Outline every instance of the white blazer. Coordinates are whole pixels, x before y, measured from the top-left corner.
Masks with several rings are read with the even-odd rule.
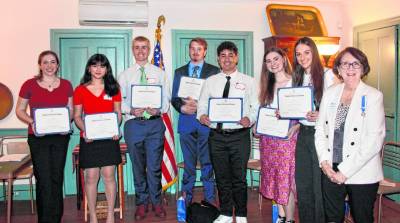
[[[360,82],[354,94],[345,122],[343,144],[343,161],[338,165],[338,169],[347,177],[345,184],[366,184],[375,183],[383,179],[382,166],[380,156],[380,151],[384,141],[385,135],[385,119],[382,93],[376,89],[367,85],[361,81]],[[333,149],[334,129],[337,110],[343,90],[344,83],[330,87],[324,94],[320,106],[319,117],[316,123],[315,144],[320,165],[326,159],[332,166]],[[365,96],[365,113],[362,112],[362,97]]]

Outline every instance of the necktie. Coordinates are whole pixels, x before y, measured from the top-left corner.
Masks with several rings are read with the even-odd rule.
[[[145,85],[147,84],[147,79],[145,71],[145,68],[144,67],[140,67],[139,69],[141,73],[140,82],[140,84]],[[148,119],[152,116],[146,111],[144,111],[143,113],[143,117],[146,119]]]
[[[198,71],[200,67],[198,66],[194,66],[192,76],[194,78],[199,78],[199,76]]]
[[[140,84],[145,84],[143,85],[147,84],[147,80],[146,76],[145,69],[144,67],[140,67],[139,69],[141,73],[140,82]]]
[[[223,96],[221,97],[225,98],[228,98],[230,86],[230,81],[231,77],[230,76],[226,76],[227,81],[224,88],[223,92]],[[217,129],[219,130],[223,129],[222,128],[223,123],[217,123]]]

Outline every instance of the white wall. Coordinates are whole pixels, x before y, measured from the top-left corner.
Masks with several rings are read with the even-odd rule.
[[[328,30],[328,35],[341,37],[341,45],[346,46],[352,44],[351,29],[343,4],[337,1],[307,1],[301,2],[292,0],[282,1],[241,0],[205,0],[201,1],[191,0],[149,0],[149,26],[145,28],[133,28],[133,35],[145,35],[153,41],[158,16],[162,14],[166,17],[166,23],[163,29],[163,49],[168,75],[172,74],[171,29],[180,29],[216,30],[237,31],[252,31],[254,38],[254,67],[255,77],[259,76],[261,64],[259,62],[263,54],[263,43],[261,39],[270,36],[265,10],[266,5],[272,2],[302,5],[309,5],[317,7],[321,12]],[[2,23],[0,47],[0,81],[8,86],[14,94],[14,99],[17,99],[20,86],[24,81],[37,73],[37,55],[43,50],[50,48],[50,29],[55,28],[90,28],[79,26],[78,13],[78,0],[39,0],[33,1],[17,0],[3,1],[0,17]],[[12,114],[0,121],[0,128],[20,128],[25,126]]]

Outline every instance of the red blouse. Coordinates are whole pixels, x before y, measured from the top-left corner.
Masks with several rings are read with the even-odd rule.
[[[106,94],[104,90],[99,96],[95,96],[85,85],[79,85],[75,90],[73,96],[73,105],[82,105],[82,110],[84,114],[94,114],[99,113],[114,112],[114,102],[121,102],[121,93],[120,91],[115,95],[111,97]],[[83,137],[83,133],[81,130],[81,137]]]
[[[47,89],[41,87],[38,83],[37,78],[33,78],[26,81],[22,86],[19,93],[19,97],[29,100],[28,104],[30,108],[30,113],[33,118],[33,110],[37,108],[65,107],[68,106],[68,100],[73,94],[73,89],[71,84],[68,80],[60,79],[60,85],[52,91],[48,91]],[[33,134],[33,130],[30,124],[28,127],[28,134]]]

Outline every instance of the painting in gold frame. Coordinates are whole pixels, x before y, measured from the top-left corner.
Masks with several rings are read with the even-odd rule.
[[[269,4],[266,9],[266,11],[272,35],[299,36],[328,36],[327,31],[322,17],[318,9],[314,7],[310,6],[287,5],[279,4]]]

